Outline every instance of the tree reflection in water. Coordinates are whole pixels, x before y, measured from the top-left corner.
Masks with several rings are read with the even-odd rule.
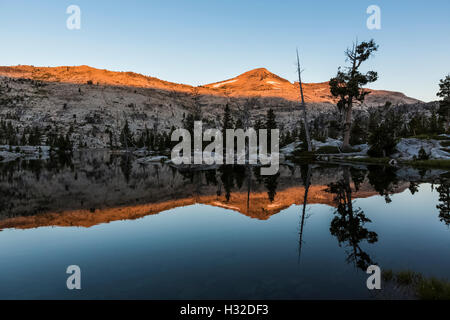
[[[353,262],[355,266],[365,271],[369,265],[374,263],[368,254],[361,249],[360,244],[363,240],[369,243],[374,243],[378,241],[378,234],[363,227],[367,222],[371,222],[360,208],[354,208],[352,201],[352,190],[350,184],[350,177],[349,169],[345,166],[343,178],[337,182],[329,184],[326,191],[335,195],[334,200],[337,207],[335,212],[335,216],[332,221],[330,227],[330,231],[332,235],[337,237],[340,246],[345,243],[350,250],[348,251],[347,262]]]
[[[440,221],[444,222],[447,226],[450,226],[450,184],[442,180],[440,186],[436,188],[439,194],[439,199],[440,203],[436,206],[439,211],[439,215]]]
[[[413,196],[416,192],[418,192],[419,183],[415,182],[410,182],[410,184],[408,188],[410,191]]]
[[[132,162],[131,157],[128,153],[126,154],[121,156],[121,158],[120,167],[123,175],[127,183],[128,184],[130,180],[130,177],[132,169]]]
[[[301,165],[300,167],[301,171],[301,175],[305,189],[304,192],[302,211],[302,213],[300,223],[299,239],[298,254],[298,262],[300,263],[303,240],[304,229],[306,216],[306,209],[307,205],[309,188],[311,183],[310,184],[311,176],[311,167],[308,163],[307,165]]]
[[[354,259],[366,260],[357,243],[364,240],[376,242],[376,235],[363,227],[369,221],[360,209],[354,210],[351,203],[352,198],[374,195],[374,190],[389,202],[391,194],[402,191],[409,185],[410,194],[417,193],[422,182],[440,182],[439,187],[435,189],[439,194],[439,203],[433,203],[431,207],[439,209],[439,219],[450,227],[450,202],[448,177],[434,175],[418,178],[417,169],[411,169],[406,172],[390,167],[372,165],[367,168],[363,166],[342,166],[306,164],[284,167],[274,176],[261,176],[259,167],[244,165],[224,165],[206,170],[186,170],[160,163],[147,164],[136,162],[134,156],[127,154],[113,154],[101,152],[81,152],[75,154],[74,161],[71,156],[52,155],[49,159],[33,160],[20,160],[0,164],[0,203],[2,207],[0,213],[6,216],[17,215],[29,215],[46,211],[75,210],[97,207],[114,207],[128,205],[156,203],[162,199],[176,200],[204,196],[203,201],[209,202],[208,196],[217,195],[217,200],[233,202],[233,206],[240,208],[240,212],[250,216],[264,219],[295,203],[303,203],[303,207],[299,213],[299,254],[302,246],[308,204],[325,202],[330,205],[330,199],[337,210],[330,229],[341,243],[347,243],[353,250]],[[110,196],[101,199],[88,191],[91,188],[108,188]],[[334,194],[323,196],[323,186],[328,186],[327,192]],[[332,183],[341,172],[345,172],[341,180]],[[409,180],[407,175],[413,176],[413,181]],[[300,169],[301,178],[296,175]]]
[[[222,182],[223,188],[224,186],[226,200],[229,201],[230,199],[232,189],[234,186],[234,174],[233,165],[222,165],[219,169],[220,174],[220,178]]]
[[[395,188],[398,183],[396,172],[397,169],[391,166],[371,165],[373,166],[368,166],[369,172],[368,176],[369,182],[380,195],[385,197],[386,204],[392,202],[390,195],[394,193]]]
[[[267,189],[268,199],[269,197],[270,202],[273,202],[275,198],[276,194],[276,191],[278,184],[279,173],[278,173],[274,175],[269,175],[264,177],[264,184]]]

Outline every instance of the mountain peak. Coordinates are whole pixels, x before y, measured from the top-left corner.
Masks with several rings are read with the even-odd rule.
[[[253,91],[258,92],[267,92],[273,90],[280,90],[287,86],[292,85],[288,80],[284,79],[264,68],[256,68],[241,74],[233,78],[223,81],[205,85],[205,87],[209,88],[218,89],[222,89],[230,91],[243,92],[241,93]]]
[[[269,75],[274,74],[268,70],[267,69],[262,67],[263,68],[256,68],[248,71],[240,75]]]
[[[290,82],[287,80],[282,78],[266,69],[267,68],[257,68],[246,72],[238,76],[237,78],[246,78],[253,79],[261,81],[267,79],[275,79],[286,82]]]

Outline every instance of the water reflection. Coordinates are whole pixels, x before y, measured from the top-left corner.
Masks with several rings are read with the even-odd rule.
[[[305,190],[304,191],[304,196],[303,201],[301,218],[299,235],[298,258],[298,262],[300,262],[301,258],[301,254],[303,242],[303,237],[306,218],[306,208],[307,208],[309,188],[311,183],[311,167],[310,163],[305,165],[300,165],[301,175],[302,179]]]
[[[367,253],[361,249],[360,244],[363,240],[371,244],[378,241],[378,237],[377,233],[368,230],[364,225],[371,222],[365,215],[361,208],[354,208],[352,200],[352,189],[350,185],[350,172],[349,168],[344,168],[344,173],[342,178],[338,181],[329,184],[326,192],[333,193],[336,206],[335,216],[332,221],[330,227],[330,233],[338,239],[339,245],[344,244],[349,248],[348,253],[347,262],[353,262],[359,269],[366,270],[369,265],[375,264]],[[354,182],[356,187],[358,184]]]
[[[265,219],[294,204],[302,204],[300,228],[300,244],[308,204],[323,203],[336,208],[336,216],[331,228],[341,243],[347,241],[355,246],[354,237],[344,236],[345,233],[358,233],[357,238],[373,241],[375,236],[361,226],[368,222],[362,212],[352,209],[352,198],[363,198],[379,194],[385,198],[386,204],[391,202],[391,195],[408,188],[413,196],[417,191],[420,183],[427,182],[437,183],[441,202],[438,206],[441,222],[449,224],[449,186],[444,172],[437,170],[422,171],[410,168],[404,169],[381,166],[324,166],[309,164],[294,166],[281,166],[279,173],[272,176],[261,176],[260,168],[237,165],[224,165],[206,170],[183,170],[158,162],[142,162],[127,154],[115,154],[100,151],[75,153],[73,157],[59,157],[46,160],[20,160],[0,164],[0,190],[2,194],[0,201],[0,223],[7,226],[5,219],[43,214],[56,214],[63,215],[68,212],[79,212],[80,217],[85,211],[103,213],[108,222],[115,217],[106,218],[108,210],[121,210],[123,217],[128,210],[130,217],[136,216],[136,211],[143,212],[139,207],[175,207],[181,204],[202,203],[235,210],[253,218]],[[78,224],[75,219],[72,224]]]
[[[368,169],[369,172],[368,175],[369,182],[378,193],[385,198],[386,204],[391,202],[390,194],[394,193],[395,189],[398,184],[398,179],[396,173],[397,169],[395,167],[387,166],[369,166]]]
[[[74,257],[91,263],[90,267],[104,270],[115,258],[143,279],[151,279],[151,285],[143,286],[138,297],[175,297],[174,292],[184,292],[183,298],[240,298],[280,297],[318,297],[316,286],[330,297],[365,297],[365,269],[371,264],[400,268],[407,267],[417,256],[420,272],[441,268],[446,276],[450,260],[445,256],[450,220],[450,185],[447,172],[439,170],[421,170],[399,167],[302,164],[294,166],[281,166],[278,175],[262,176],[258,167],[227,165],[200,170],[177,168],[161,162],[145,162],[128,155],[99,151],[74,154],[70,159],[24,160],[0,164],[0,257],[5,276],[3,281],[19,277],[18,265],[31,265],[31,260],[43,264],[48,262],[46,249],[54,251],[50,254],[65,263]],[[14,254],[33,245],[33,252],[18,258]],[[125,287],[129,283],[125,273],[115,274]],[[47,229],[43,226],[90,227]],[[53,246],[36,245],[41,242],[65,244]],[[340,284],[330,288],[329,281],[336,281]],[[330,264],[335,268],[326,277]],[[97,250],[92,243],[102,243]],[[139,292],[130,285],[129,292]],[[24,232],[14,230],[38,228]],[[109,275],[104,278],[105,284],[111,279]],[[214,276],[204,278],[214,271]],[[225,265],[227,272],[220,272]],[[34,234],[36,241],[29,240]]]
[[[439,215],[440,221],[444,222],[447,226],[450,226],[450,184],[447,182],[441,180],[440,185],[441,186],[438,186],[436,190],[438,191],[439,195],[439,204],[436,206],[439,211]]]

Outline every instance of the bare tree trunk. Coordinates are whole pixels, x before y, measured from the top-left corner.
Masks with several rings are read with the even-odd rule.
[[[342,149],[345,150],[350,148],[350,134],[351,130],[352,114],[352,104],[349,104],[349,105],[346,110],[345,119],[344,128],[343,132],[344,136]]]
[[[301,101],[303,109],[303,118],[305,129],[307,144],[307,148],[308,152],[312,152],[312,146],[311,142],[309,129],[307,116],[306,107],[304,100],[304,96],[303,93],[301,75],[300,62],[298,53],[298,49],[297,52],[297,59],[298,69],[299,85],[300,89]]]

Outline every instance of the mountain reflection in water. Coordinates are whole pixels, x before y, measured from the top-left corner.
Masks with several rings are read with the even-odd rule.
[[[100,223],[125,219],[133,219],[178,207],[200,203],[234,210],[253,218],[264,220],[294,204],[325,204],[336,207],[338,213],[345,216],[352,210],[351,199],[364,198],[379,194],[389,203],[391,195],[409,188],[413,195],[419,183],[428,182],[440,184],[437,189],[440,194],[440,217],[444,223],[449,224],[449,185],[445,178],[445,171],[439,170],[397,169],[393,167],[375,166],[327,166],[313,165],[281,166],[279,174],[261,177],[259,168],[234,165],[224,165],[215,169],[199,171],[180,170],[162,163],[140,163],[130,156],[99,151],[78,153],[73,160],[21,160],[0,164],[0,228],[30,228],[42,226],[90,226]],[[307,197],[304,189],[308,184]]]
[[[408,202],[429,187],[431,191],[424,205],[438,223],[430,222],[431,229],[446,227],[447,233],[438,232],[441,242],[427,243],[433,247],[445,246],[442,237],[449,243],[448,231],[450,224],[450,182],[448,172],[441,170],[428,170],[402,167],[308,164],[281,166],[278,175],[261,176],[257,167],[224,165],[208,170],[182,170],[160,162],[142,163],[128,155],[116,155],[102,151],[76,153],[72,159],[22,160],[0,164],[0,232],[0,236],[10,235],[14,230],[56,226],[67,227],[92,227],[118,220],[130,221],[152,215],[163,216],[177,210],[191,207],[200,212],[237,212],[248,221],[240,221],[233,227],[249,229],[248,234],[239,233],[240,238],[250,238],[255,233],[253,220],[266,225],[273,239],[272,248],[268,248],[266,259],[292,244],[282,244],[282,230],[291,230],[291,225],[279,222],[289,217],[283,215],[295,210],[297,262],[314,268],[311,255],[306,262],[304,255],[306,239],[320,247],[327,243],[333,243],[344,250],[346,264],[364,275],[368,265],[382,263],[384,252],[390,252],[392,243],[404,250],[403,242],[394,242],[392,236],[383,235],[383,231],[401,224],[399,216],[383,216],[384,212],[395,210],[402,216],[409,212]],[[248,297],[265,298],[270,290],[258,288],[264,293],[253,295],[231,295],[224,284],[223,292],[213,290],[201,294],[192,287],[182,298],[208,297],[231,298]],[[300,292],[296,286],[293,294],[281,289],[276,295],[291,298],[320,297],[313,289]],[[421,227],[415,221],[417,212],[404,222],[403,238],[425,236],[409,233]],[[348,289],[336,292],[332,290],[322,293],[326,297],[366,297],[365,293]],[[179,287],[170,292],[136,293],[137,297],[173,298]],[[310,280],[292,265],[292,276],[317,284],[322,281],[317,275]],[[166,221],[188,221],[190,215],[184,216],[181,212]],[[327,216],[310,217],[323,210],[313,205],[325,205],[329,212]],[[208,243],[215,240],[198,229],[199,237]],[[373,222],[373,202],[378,203],[377,222]],[[218,252],[233,248],[232,244],[224,242]],[[321,249],[316,252],[316,257],[334,253]],[[251,264],[239,255],[242,268]],[[430,270],[437,267],[429,262],[423,269]],[[160,254],[160,258],[170,258],[170,253]],[[166,235],[161,234],[158,240],[164,243]],[[424,244],[422,239],[415,244],[418,248]],[[284,262],[280,261],[280,265],[272,266],[281,270]],[[314,219],[320,219],[320,224],[311,224]],[[282,278],[278,285],[291,280]],[[405,253],[401,265],[409,258]],[[207,210],[194,205],[207,205]],[[224,274],[217,281],[227,280]],[[263,252],[255,258],[263,259]],[[346,281],[357,281],[349,276]],[[436,248],[436,260],[440,253]],[[150,244],[135,244],[146,247]],[[226,231],[214,229],[218,233]],[[276,263],[270,260],[265,263]]]

